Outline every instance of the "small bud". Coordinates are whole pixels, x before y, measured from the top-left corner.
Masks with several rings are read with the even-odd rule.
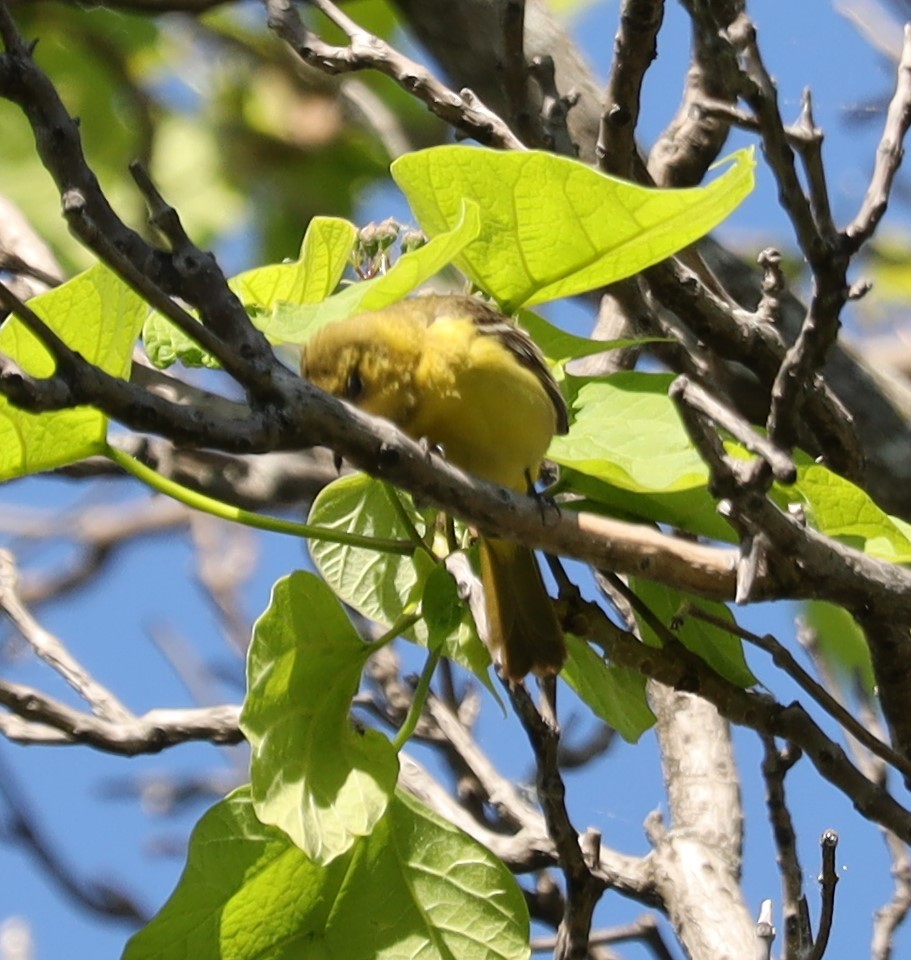
[[[405,254],[423,247],[428,242],[425,234],[421,231],[417,229],[408,229],[402,233],[401,240],[401,252]]]

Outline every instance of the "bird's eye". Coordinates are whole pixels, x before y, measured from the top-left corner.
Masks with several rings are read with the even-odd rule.
[[[352,401],[357,401],[362,395],[364,391],[364,384],[358,368],[354,367],[350,372],[347,379],[345,389],[345,398]]]

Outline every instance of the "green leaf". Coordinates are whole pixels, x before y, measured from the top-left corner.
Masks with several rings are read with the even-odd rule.
[[[866,691],[873,694],[876,683],[869,649],[863,632],[847,611],[832,604],[819,601],[808,601],[803,604],[804,618],[808,626],[815,631],[817,643],[822,656],[834,669],[849,694],[853,692],[854,684],[858,678]]]
[[[271,340],[300,344],[324,325],[359,313],[380,309],[402,299],[449,264],[480,233],[480,215],[476,203],[467,201],[460,206],[451,228],[439,234],[422,247],[401,256],[386,274],[354,284],[320,303],[296,305],[277,304],[271,316],[258,325]]]
[[[707,468],[690,442],[672,401],[667,394],[673,375],[625,372],[602,378],[571,378],[570,383],[576,388],[572,406],[575,415],[569,435],[556,438],[547,455],[556,462],[633,492],[670,492],[706,486],[708,474]]]
[[[727,171],[708,186],[676,190],[649,189],[607,176],[578,161],[539,151],[506,152],[456,145],[435,147],[402,156],[391,165],[392,176],[407,197],[424,231],[431,237],[450,229],[458,220],[465,198],[475,201],[483,212],[482,231],[455,262],[479,286],[493,295],[510,313],[518,307],[565,297],[620,280],[662,260],[706,234],[733,211],[754,186],[752,151],[739,151]]]
[[[427,576],[422,595],[422,614],[427,626],[428,633],[427,646],[432,650],[445,644],[450,637],[461,625],[465,615],[465,605],[459,596],[455,580],[442,564],[436,564]]]
[[[336,289],[348,262],[357,233],[356,228],[347,220],[328,217],[314,217],[308,225],[297,261],[269,265],[241,273],[229,281],[229,285],[251,314],[254,323],[260,327],[268,325],[272,310],[279,304],[315,303],[324,299]],[[151,362],[161,369],[179,361],[188,367],[220,368],[219,362],[158,311],[153,311],[146,322],[143,332],[144,345]]]
[[[732,683],[745,688],[752,686],[757,682],[746,662],[741,641],[730,633],[694,617],[686,617],[673,631],[678,640],[689,650],[705,661],[719,674]],[[684,606],[695,600],[692,596],[657,583],[634,577],[630,582],[630,586],[656,617],[669,629]],[[734,619],[730,611],[725,605],[700,599],[696,603],[700,608],[718,619],[733,623]],[[661,647],[664,643],[651,629],[642,617],[636,617],[644,642]]]
[[[386,627],[396,623],[413,600],[421,598],[424,616],[405,635],[424,646],[442,643],[445,655],[470,670],[489,687],[489,655],[480,639],[465,605],[460,603],[460,620],[455,623],[455,583],[447,572],[437,573],[438,564],[421,549],[409,557],[315,540],[310,540],[310,553],[316,567],[338,596],[364,616]],[[314,525],[369,537],[408,540],[411,531],[394,509],[383,484],[363,474],[353,474],[339,479],[324,487],[313,503],[308,522]],[[400,500],[414,526],[421,532],[426,528],[425,518],[413,507],[410,499],[399,494]]]
[[[560,675],[594,713],[631,743],[637,742],[641,735],[656,721],[645,694],[646,680],[644,675],[632,669],[609,664],[588,644],[573,635],[566,635],[568,659]]]
[[[573,415],[569,434],[554,438],[547,456],[562,466],[560,487],[588,497],[588,503],[568,503],[567,509],[580,508],[666,524],[724,542],[736,539],[733,529],[717,512],[715,500],[708,491],[709,470],[693,447],[667,391],[673,375],[627,372],[603,378],[566,377],[565,384]],[[911,561],[911,538],[907,527],[881,510],[862,489],[804,456],[798,458],[798,480],[790,486],[775,485],[773,498],[784,509],[792,502],[802,503],[811,527],[871,556],[897,563]],[[730,454],[750,456],[735,444],[726,444]]]
[[[367,958],[378,960],[525,960],[528,955],[529,919],[522,892],[510,872],[482,846],[405,794],[398,794],[372,836],[359,840],[353,849],[326,866],[312,862],[279,831],[257,821],[248,789],[243,787],[211,809],[200,821],[191,837],[186,867],[172,896],[155,918],[129,940],[122,960],[333,960]]]
[[[573,416],[569,434],[554,438],[547,456],[562,466],[560,485],[591,498],[586,510],[598,505],[603,512],[669,524],[713,539],[732,540],[735,532],[717,512],[715,499],[708,493],[708,470],[689,440],[675,407],[667,394],[672,375],[626,372],[603,378],[566,378]]]
[[[111,375],[123,378],[129,375],[132,349],[148,307],[130,288],[106,267],[99,264],[58,287],[31,300],[28,306],[75,351]],[[0,398],[0,481],[59,467],[99,452],[105,443],[107,417],[99,410],[88,407],[34,414],[18,410],[4,398]],[[38,339],[16,317],[10,317],[0,329],[0,351],[11,357],[27,372],[36,377],[50,377],[55,369],[54,360]]]
[[[164,369],[179,361],[186,367],[204,367],[212,369],[220,369],[220,363],[210,354],[157,310],[154,310],[148,317],[142,329],[143,346],[150,361],[158,368]]]
[[[367,618],[388,627],[397,622],[418,585],[422,584],[434,563],[425,555],[426,563],[413,557],[381,553],[377,551],[314,539],[308,544],[312,560],[323,577],[341,599]],[[336,531],[342,531],[375,538],[408,540],[412,532],[393,508],[383,484],[363,474],[354,474],[337,479],[324,487],[313,502],[307,523]],[[420,532],[425,521],[404,496],[401,501],[411,521]],[[418,631],[424,644],[427,636]],[[416,550],[419,557],[424,551]]]
[[[513,875],[488,850],[410,796],[400,791],[385,824],[389,833],[369,838],[347,881],[342,909],[347,906],[349,913],[360,910],[374,921],[355,926],[349,922],[349,936],[338,956],[387,958],[421,957],[451,960],[525,960],[528,955],[529,922],[524,897]],[[382,916],[393,930],[388,933],[382,929]]]
[[[542,317],[530,311],[523,310],[519,312],[519,324],[532,338],[552,365],[608,351],[656,342],[668,342],[661,338],[621,338],[608,341],[602,340],[595,340],[574,335],[550,323]]]
[[[879,508],[864,490],[825,467],[814,463],[804,463],[798,466],[798,480],[792,487],[777,487],[777,499],[783,506],[788,502],[800,501],[804,506],[808,522],[817,530],[873,557],[896,563],[911,563],[911,543],[905,526]]]
[[[499,702],[499,694],[490,677],[491,658],[487,647],[479,637],[476,626],[466,604],[459,595],[456,581],[444,564],[438,564],[430,571],[423,588],[421,607],[423,618],[427,631],[427,646],[432,649],[439,645],[446,657],[469,670],[483,683]]]
[[[303,240],[298,260],[254,269],[241,274],[230,280],[231,287],[245,305],[269,309],[282,302],[290,304],[319,303],[335,291],[350,260],[350,255],[357,237],[357,228],[347,220],[331,217],[314,217],[309,224]]]
[[[252,793],[258,818],[283,830],[314,861],[326,864],[349,849],[358,837],[368,835],[383,817],[398,774],[398,760],[389,740],[374,729],[356,730],[348,716],[370,648],[360,638],[329,588],[316,576],[298,572],[276,582],[269,607],[256,624],[248,659],[248,689],[240,724],[251,746]]]

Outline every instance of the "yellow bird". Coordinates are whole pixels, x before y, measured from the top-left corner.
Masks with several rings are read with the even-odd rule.
[[[438,445],[451,463],[479,477],[526,493],[554,434],[569,429],[564,399],[538,348],[525,333],[484,301],[465,296],[424,296],[402,301],[384,309],[336,322],[317,332],[303,347],[301,374],[321,389],[395,423],[412,438]],[[542,675],[560,672],[566,656],[565,640],[532,551],[507,541],[481,537],[480,553],[490,651],[508,679],[519,680],[530,672]]]

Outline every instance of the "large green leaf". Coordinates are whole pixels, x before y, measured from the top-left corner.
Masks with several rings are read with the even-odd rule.
[[[718,673],[732,683],[745,688],[754,685],[756,680],[746,663],[741,640],[730,633],[695,617],[687,617],[677,625],[676,620],[682,609],[695,598],[672,588],[639,578],[630,580],[630,586],[656,617],[667,627],[672,627],[676,638],[689,650],[703,659]],[[734,623],[734,618],[726,605],[698,599],[698,606],[719,620]],[[637,620],[644,642],[661,647],[664,641],[652,629],[644,618],[637,616]]]
[[[296,261],[271,265],[247,271],[233,278],[230,285],[245,305],[270,309],[278,303],[318,303],[334,292],[341,280],[350,258],[357,235],[356,227],[348,220],[332,217],[314,217],[310,222],[303,239],[299,256]]]
[[[568,435],[555,438],[547,456],[561,464],[635,492],[679,491],[704,486],[708,475],[707,468],[690,442],[668,393],[672,375],[625,372],[604,378],[574,378],[569,382],[574,388],[572,427]]]
[[[911,562],[911,541],[901,521],[891,517],[878,507],[864,490],[823,466],[813,463],[803,463],[798,466],[798,481],[793,487],[778,488],[779,502],[798,500],[806,509],[807,519],[814,528],[868,555],[892,562],[903,563]]]
[[[633,743],[655,723],[655,717],[648,703],[645,691],[646,679],[643,674],[628,668],[609,664],[586,643],[575,636],[567,635],[568,659],[560,675],[595,714],[614,729],[629,742]]]
[[[423,583],[434,564],[421,550],[414,556],[387,554],[366,548],[313,539],[309,545],[312,560],[326,581],[341,599],[369,619],[388,627],[398,621],[419,584]],[[352,474],[338,479],[324,487],[313,502],[308,520],[309,524],[334,531],[341,531],[374,538],[407,540],[411,532],[392,505],[383,483],[363,474]],[[403,497],[401,502],[410,520],[419,530],[423,530],[424,519]]]
[[[590,498],[586,508],[673,525],[700,535],[725,540],[733,539],[734,531],[717,512],[715,499],[708,493],[708,469],[691,444],[674,405],[666,393],[672,376],[628,371],[605,378],[566,378],[573,416],[569,435],[554,437],[547,456],[562,466],[561,485]]]
[[[31,300],[28,306],[73,349],[108,373],[118,377],[127,377],[130,367],[132,349],[148,307],[130,288],[106,267],[96,265],[68,282]],[[98,452],[103,448],[108,419],[98,410],[88,407],[34,414],[15,409],[5,398],[0,398],[0,481],[62,466]],[[27,372],[39,378],[53,375],[55,364],[47,349],[16,317],[10,317],[0,329],[0,352],[12,357]]]
[[[567,378],[565,384],[573,414],[570,432],[553,440],[547,456],[562,466],[561,486],[589,499],[571,506],[668,524],[698,535],[726,541],[737,539],[732,527],[717,513],[716,504],[708,489],[709,471],[690,441],[675,406],[667,394],[672,375],[626,372],[603,378]],[[862,489],[800,453],[797,482],[789,486],[776,485],[772,496],[783,509],[793,502],[803,504],[810,526],[871,556],[894,562],[911,562],[911,537],[903,524],[880,509]],[[731,442],[726,447],[733,455],[748,456]]]
[[[191,838],[186,867],[174,893],[156,917],[129,941],[122,960],[361,960],[525,960],[528,955],[529,915],[520,889],[511,873],[486,849],[405,794],[397,794],[375,832],[327,866],[311,861],[280,832],[257,821],[248,789],[242,788],[210,810],[200,821]]]
[[[418,550],[410,557],[313,539],[310,543],[311,556],[317,568],[339,597],[367,618],[387,627],[396,623],[409,605],[420,603],[424,616],[405,634],[425,646],[441,644],[446,655],[470,670],[488,685],[490,658],[464,605],[457,601],[454,581],[424,550]],[[329,529],[368,537],[407,540],[411,532],[393,505],[384,484],[361,473],[341,478],[324,487],[313,503],[308,523]],[[399,499],[413,526],[423,533],[427,522],[406,497]]]
[[[298,572],[276,582],[269,607],[256,624],[248,659],[248,689],[240,724],[252,747],[252,793],[259,819],[282,829],[315,862],[326,863],[348,850],[359,836],[369,835],[384,814],[397,778],[398,759],[388,739],[375,730],[355,728],[349,718],[351,704],[370,650],[359,636],[327,586],[316,576]]]
[[[402,156],[392,164],[392,176],[407,197],[423,229],[430,237],[453,228],[466,199],[475,201],[483,212],[481,233],[455,261],[471,279],[511,311],[517,307],[565,297],[617,281],[661,261],[702,236],[728,216],[754,187],[752,152],[739,151],[727,171],[708,186],[676,190],[649,189],[610,177],[576,160],[537,151],[503,152],[460,145],[435,147]]]

